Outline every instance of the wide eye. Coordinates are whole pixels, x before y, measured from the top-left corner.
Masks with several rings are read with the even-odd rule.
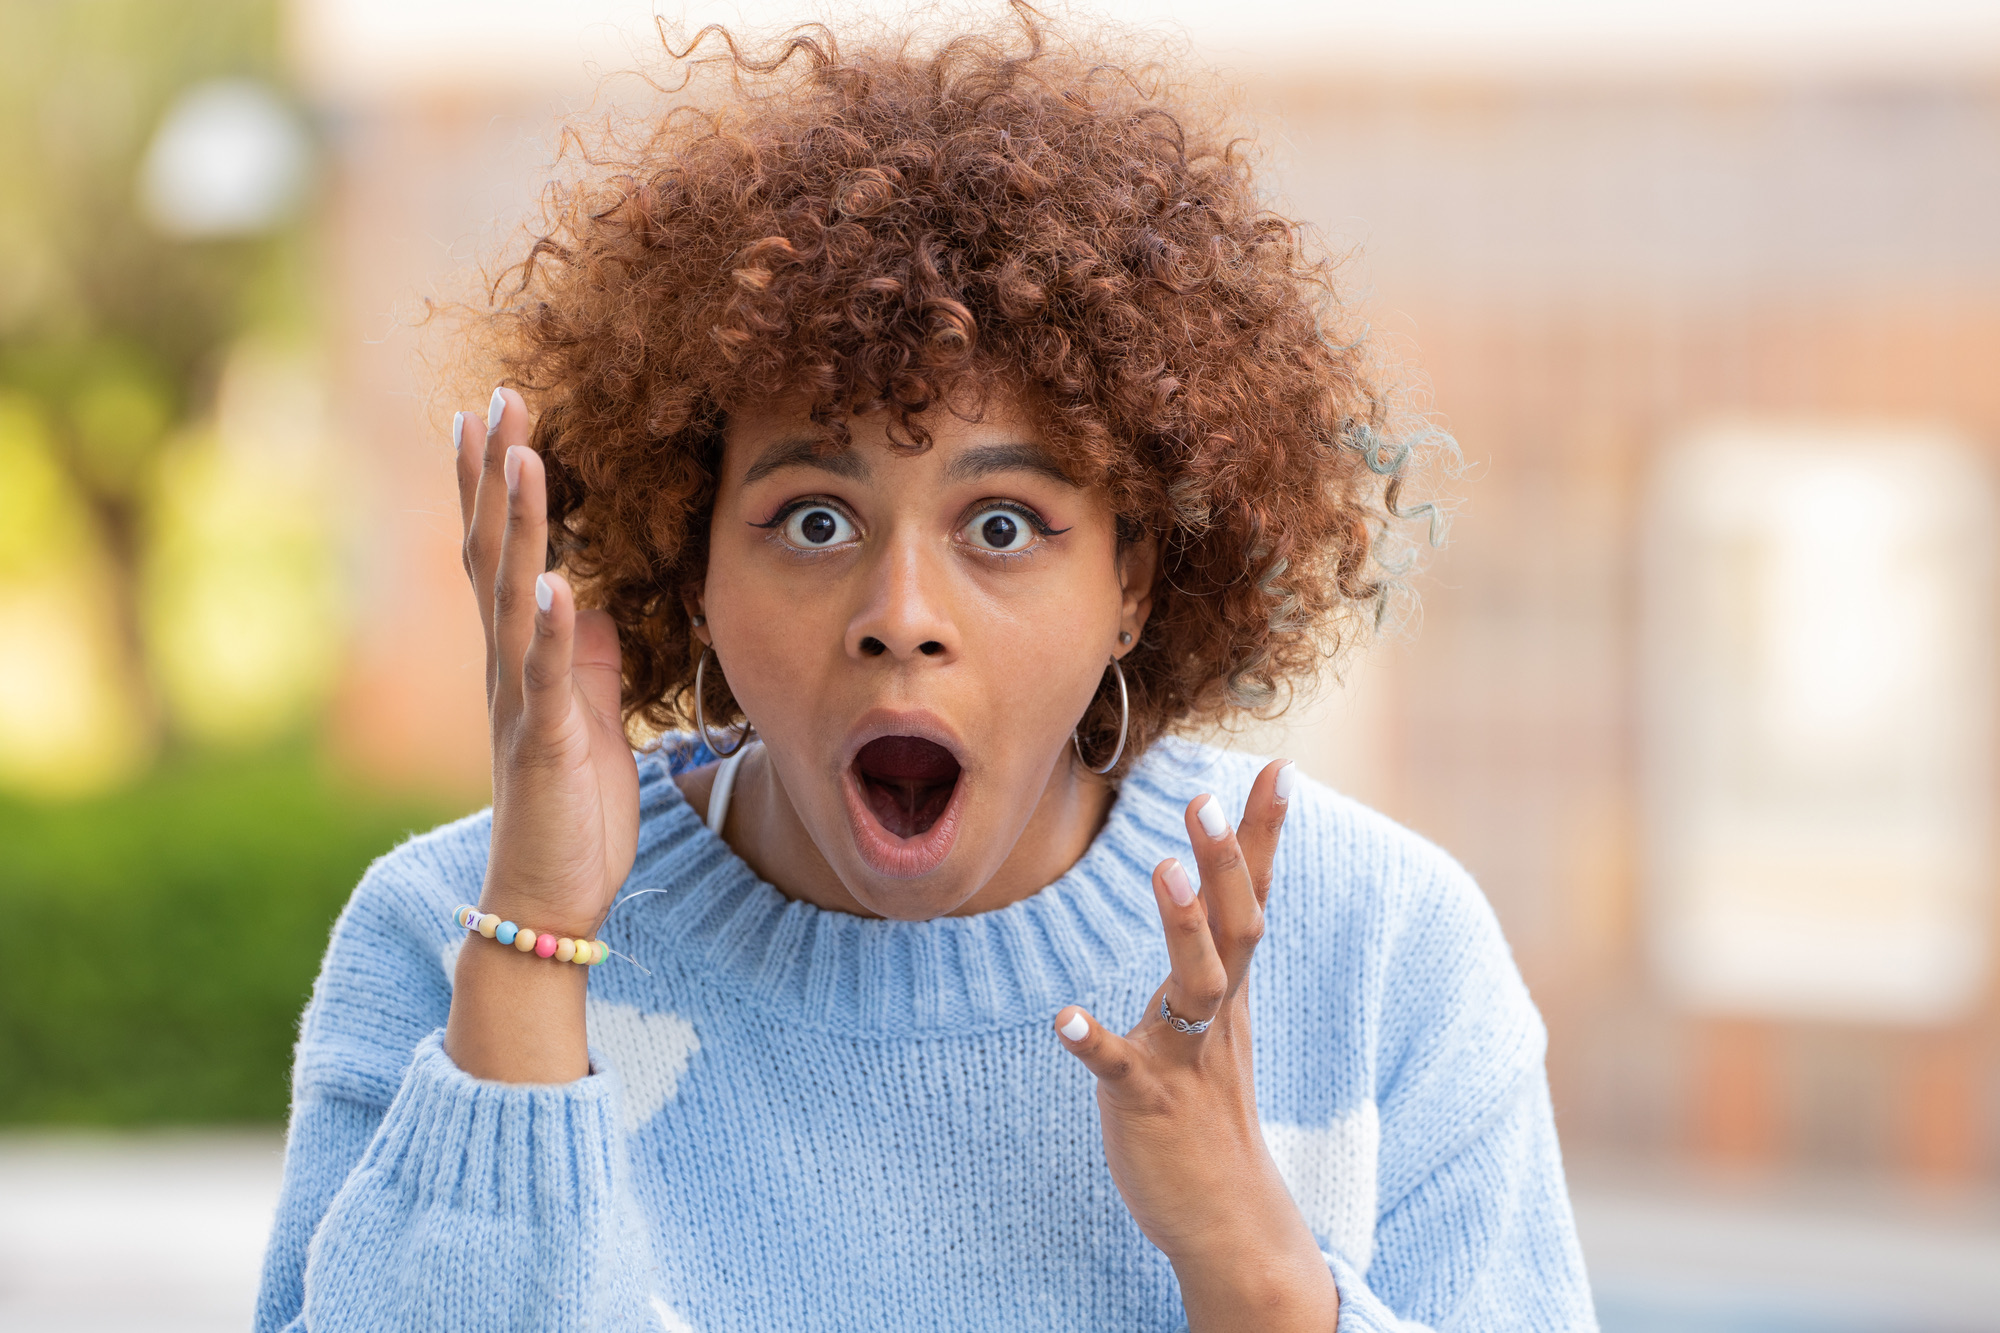
[[[855,535],[854,525],[849,518],[838,510],[822,505],[810,505],[799,508],[785,518],[782,528],[785,539],[795,546],[806,549],[826,548],[852,540]]]
[[[1016,510],[1004,507],[992,507],[980,511],[960,530],[966,541],[983,550],[1008,553],[1024,550],[1035,540],[1036,533],[1027,516]]]

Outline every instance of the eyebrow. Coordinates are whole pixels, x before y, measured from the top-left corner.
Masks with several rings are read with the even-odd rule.
[[[1040,447],[1030,444],[1004,444],[969,448],[954,457],[946,467],[946,479],[956,482],[971,481],[1006,472],[1028,472],[1043,476],[1073,489],[1079,489],[1076,483],[1057,466]]]
[[[870,472],[867,463],[851,446],[831,453],[824,452],[822,441],[819,437],[797,436],[778,441],[760,455],[747,470],[742,484],[747,486],[787,467],[811,467],[854,480],[866,480]]]

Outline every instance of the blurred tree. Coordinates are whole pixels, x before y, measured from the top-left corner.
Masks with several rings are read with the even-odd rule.
[[[162,723],[139,593],[146,519],[145,499],[161,449],[180,426],[206,411],[227,346],[247,326],[281,327],[298,321],[305,306],[297,228],[192,237],[149,218],[140,182],[149,147],[167,113],[188,90],[213,80],[251,80],[281,86],[277,3],[266,0],[0,0],[0,227],[9,276],[0,286],[0,389],[33,400],[53,442],[53,453],[88,512],[111,575],[113,610],[143,726]]]

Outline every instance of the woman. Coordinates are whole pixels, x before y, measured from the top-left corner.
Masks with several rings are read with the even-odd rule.
[[[259,1307],[262,1328],[1572,1329],[1593,1327],[1542,1074],[1543,1032],[1485,902],[1454,862],[1416,837],[1298,775],[1171,738],[1317,670],[1340,625],[1383,595],[1379,555],[1408,449],[1383,436],[1384,404],[1353,347],[1328,336],[1330,290],[1226,142],[1143,81],[1063,50],[1027,15],[1010,34],[848,53],[811,31],[766,63],[728,53],[718,104],[674,116],[567,195],[491,324],[508,385],[454,425],[468,570],[487,630],[494,807],[403,845],[372,867],[338,925],[301,1034],[285,1183]],[[634,754],[626,725],[695,728]]]

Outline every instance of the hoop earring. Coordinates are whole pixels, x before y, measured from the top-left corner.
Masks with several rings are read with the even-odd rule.
[[[1080,742],[1073,728],[1072,743],[1079,760],[1093,774],[1106,775],[1116,767],[1126,743],[1129,724],[1129,699],[1126,683],[1119,660],[1114,657],[1109,663],[1117,682],[1121,713],[1121,721],[1118,739],[1110,758],[1102,767],[1090,766],[1081,749]]]
[[[695,719],[701,740],[719,758],[728,758],[741,750],[754,733],[754,729],[746,717],[741,738],[730,750],[721,750],[714,745],[703,707],[703,683],[706,663],[713,651],[705,644],[703,653],[698,660],[696,680],[694,684],[694,701]]]

